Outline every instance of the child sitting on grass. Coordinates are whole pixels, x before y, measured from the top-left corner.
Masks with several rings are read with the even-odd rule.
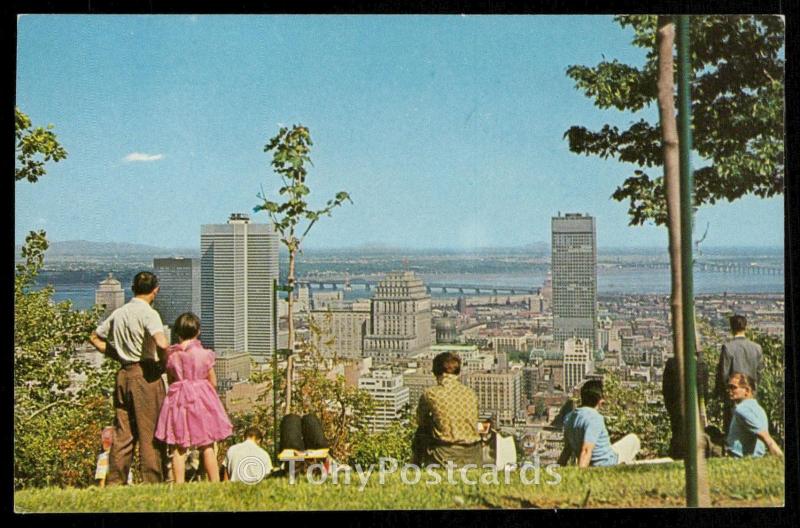
[[[100,487],[105,487],[106,478],[108,473],[110,451],[113,440],[113,434],[114,428],[111,426],[104,428],[101,433],[101,439],[102,451],[98,456],[95,474],[95,478],[96,484]],[[133,483],[132,467],[128,474],[128,480],[127,482],[129,485]]]

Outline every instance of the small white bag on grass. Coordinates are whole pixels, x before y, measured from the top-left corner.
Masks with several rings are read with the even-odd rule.
[[[517,453],[515,443],[513,436],[503,436],[498,433],[495,434],[496,442],[496,456],[495,463],[497,468],[504,468],[508,465],[515,466],[517,462]]]

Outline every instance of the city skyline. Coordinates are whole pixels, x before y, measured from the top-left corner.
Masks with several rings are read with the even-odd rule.
[[[310,128],[314,143],[309,183],[311,204],[321,205],[338,190],[348,190],[354,200],[315,227],[306,243],[308,249],[371,246],[467,250],[485,247],[520,247],[548,240],[549,218],[560,212],[582,212],[598,218],[598,247],[667,247],[664,227],[628,227],[627,204],[610,200],[610,195],[634,167],[569,153],[563,134],[574,123],[594,127],[606,122],[622,126],[640,116],[596,109],[564,74],[570,64],[595,64],[605,57],[641,65],[645,52],[630,45],[631,33],[614,24],[610,16],[103,16],[25,15],[18,20],[17,104],[38,126],[51,123],[69,155],[37,183],[19,182],[15,187],[15,242],[20,244],[30,229],[46,229],[51,240],[88,240],[150,244],[162,247],[200,247],[197,225],[211,223],[233,211],[251,213],[261,189],[274,198],[279,182],[262,147],[281,125],[301,123]],[[709,224],[706,246],[783,246],[783,198],[751,198],[700,208],[696,218],[697,239]],[[649,106],[639,114],[652,119],[658,110]],[[575,47],[575,33],[592,45]],[[266,221],[266,215],[256,214],[254,222]]]

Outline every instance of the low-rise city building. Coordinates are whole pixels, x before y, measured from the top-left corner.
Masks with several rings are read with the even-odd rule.
[[[378,432],[388,429],[392,423],[403,420],[403,414],[407,411],[409,404],[409,389],[403,385],[403,374],[394,374],[390,369],[376,369],[362,375],[359,379],[358,388],[370,394],[374,402],[374,411],[368,420],[371,430]]]

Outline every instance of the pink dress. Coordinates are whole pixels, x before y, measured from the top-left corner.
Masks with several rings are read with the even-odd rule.
[[[173,345],[168,348],[167,371],[173,381],[170,385],[161,409],[155,433],[156,438],[170,445],[177,445],[182,447],[203,446],[229,437],[232,433],[232,425],[214,388],[208,380],[208,374],[215,362],[215,353],[211,350],[203,348],[201,341],[194,339],[183,345]]]

